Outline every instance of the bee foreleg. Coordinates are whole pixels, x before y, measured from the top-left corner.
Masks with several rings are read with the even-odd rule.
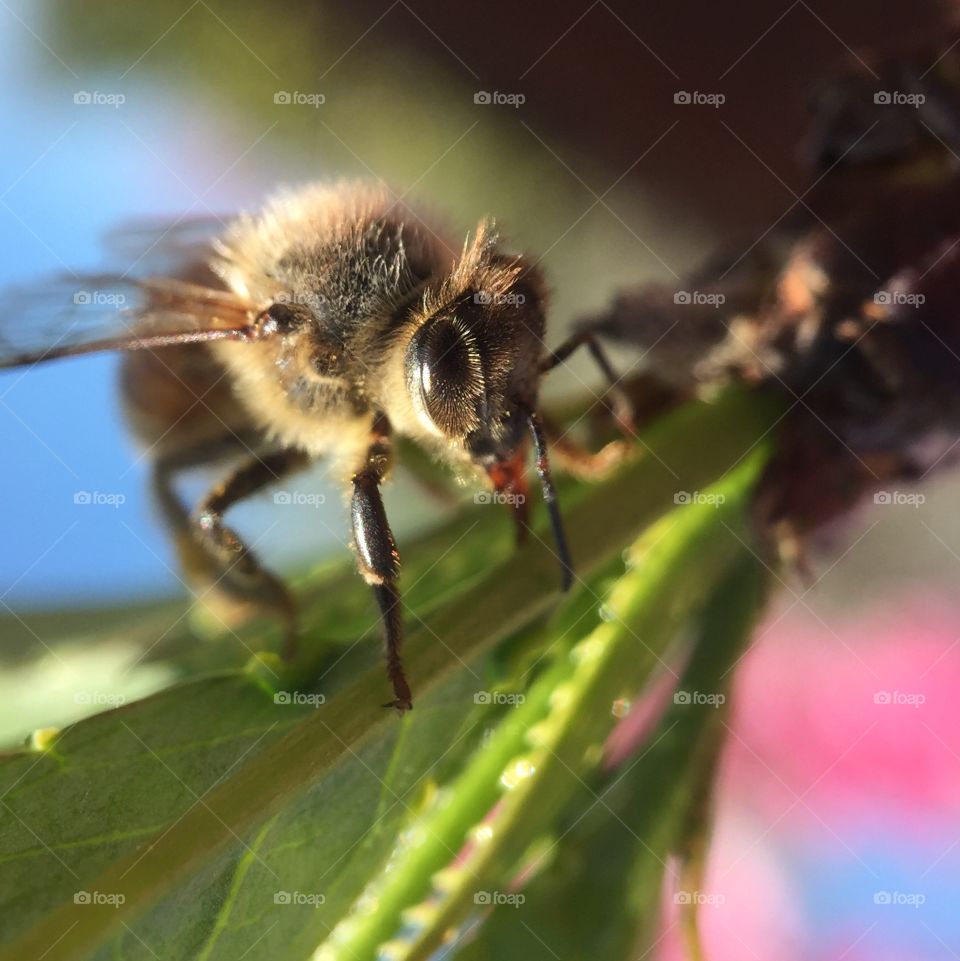
[[[571,439],[548,420],[544,418],[544,429],[556,463],[561,470],[581,479],[598,480],[607,475],[621,463],[631,449],[630,441],[636,437],[635,416],[632,399],[624,387],[594,333],[587,329],[579,329],[541,362],[541,373],[547,373],[563,363],[580,347],[586,346],[606,380],[606,402],[617,426],[625,437],[609,442],[600,451],[592,452]]]
[[[630,436],[634,435],[634,414],[632,400],[621,384],[621,379],[616,373],[606,354],[594,333],[586,328],[577,331],[541,362],[540,373],[545,374],[564,362],[580,347],[585,345],[606,380],[606,396],[616,423],[623,433]]]
[[[288,660],[295,654],[297,637],[296,606],[293,598],[283,582],[263,567],[253,552],[234,531],[223,523],[223,516],[230,507],[290,473],[307,466],[310,458],[300,450],[288,449],[250,458],[204,496],[193,515],[193,533],[199,544],[216,563],[220,573],[216,583],[280,615],[284,625],[283,655]]]
[[[598,450],[591,450],[571,438],[555,423],[546,417],[542,417],[544,433],[551,452],[554,465],[561,471],[577,479],[596,482],[608,476],[622,463],[631,451],[632,446],[626,439],[620,438],[610,441]]]
[[[400,559],[386,516],[380,491],[380,484],[390,464],[390,440],[383,425],[368,451],[365,466],[352,477],[353,489],[351,507],[352,528],[359,572],[372,588],[380,610],[384,632],[387,673],[395,695],[394,700],[384,705],[402,712],[412,708],[411,693],[401,659],[401,650],[403,637],[402,606],[396,582],[399,574]]]

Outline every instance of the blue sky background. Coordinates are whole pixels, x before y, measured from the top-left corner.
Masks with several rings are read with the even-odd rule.
[[[122,107],[74,105],[74,92],[116,89],[117,76],[90,74],[64,64],[16,21],[18,17],[43,38],[42,6],[21,1],[0,16],[0,126],[15,133],[0,152],[0,288],[33,281],[71,269],[79,271],[103,267],[102,236],[115,223],[143,216],[219,212],[253,204],[270,185],[262,171],[276,172],[276,157],[267,165],[254,148],[226,174],[200,151],[206,137],[225,146],[224,157],[238,157],[255,136],[195,110],[177,89],[137,82],[136,68],[121,82],[127,101]],[[0,373],[0,444],[6,469],[0,472],[0,515],[4,534],[0,562],[0,597],[13,610],[179,591],[168,547],[145,491],[147,465],[124,431],[115,389],[118,358],[106,355],[53,363],[28,370]],[[339,495],[316,473],[306,484],[329,495],[324,508],[287,508],[284,514],[255,507],[237,510],[240,522],[272,557],[322,553],[335,547],[344,532]],[[124,505],[77,507],[72,498],[78,490],[123,494]],[[288,165],[281,172],[295,179],[298,170]]]

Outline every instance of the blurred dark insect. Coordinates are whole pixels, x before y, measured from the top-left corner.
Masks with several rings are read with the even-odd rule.
[[[803,149],[812,176],[796,212],[738,245],[734,243],[675,286],[647,285],[618,295],[608,310],[580,322],[580,329],[644,350],[644,373],[627,384],[638,410],[653,396],[657,407],[739,381],[782,396],[788,409],[779,426],[778,452],[757,500],[757,520],[783,556],[802,563],[804,535],[842,513],[871,490],[880,502],[898,495],[889,485],[918,481],[960,455],[960,157],[960,54],[947,43],[853,62],[819,87]]]

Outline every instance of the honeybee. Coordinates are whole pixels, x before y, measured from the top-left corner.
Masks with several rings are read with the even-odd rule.
[[[259,213],[235,217],[210,238],[208,224],[183,224],[150,244],[173,253],[170,276],[129,279],[123,276],[90,277],[67,285],[95,290],[98,296],[74,297],[72,323],[50,332],[48,310],[55,287],[17,297],[0,328],[0,367],[22,366],[102,350],[125,350],[120,383],[128,422],[152,460],[152,487],[172,531],[188,583],[212,585],[280,615],[285,626],[284,653],[292,656],[297,638],[296,605],[290,592],[223,520],[232,505],[321,457],[348,492],[357,566],[380,606],[392,706],[403,712],[413,705],[401,658],[402,628],[398,551],[379,492],[391,469],[394,436],[410,437],[458,473],[509,495],[524,492],[526,438],[532,440],[540,483],[553,530],[565,591],[572,582],[572,567],[551,475],[546,434],[536,406],[541,378],[584,342],[610,371],[593,338],[581,334],[552,352],[544,347],[546,294],[542,273],[528,258],[504,252],[492,221],[482,221],[457,255],[441,228],[411,214],[380,185],[343,183],[311,186],[272,197]],[[230,457],[243,460],[189,512],[172,486],[177,472]],[[519,532],[526,527],[526,511],[519,505],[514,512]]]
[[[960,58],[954,44],[852,61],[818,89],[801,151],[812,167],[808,188],[799,194],[792,212],[761,233],[723,250],[676,285],[647,284],[620,293],[607,308],[578,322],[581,330],[644,350],[647,372],[628,386],[638,409],[644,396],[659,392],[661,408],[694,395],[707,395],[732,382],[777,395],[786,410],[777,427],[778,449],[755,501],[758,531],[770,550],[804,572],[807,535],[848,510],[866,494],[900,481],[917,481],[960,457],[960,94]]]

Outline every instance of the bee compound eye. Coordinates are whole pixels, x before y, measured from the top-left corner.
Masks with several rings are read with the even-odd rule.
[[[432,421],[442,430],[448,433],[461,433],[466,429],[474,407],[474,401],[484,393],[483,373],[478,355],[468,336],[453,319],[441,319],[426,325],[413,339],[407,361],[410,387],[418,393],[421,404]]]

